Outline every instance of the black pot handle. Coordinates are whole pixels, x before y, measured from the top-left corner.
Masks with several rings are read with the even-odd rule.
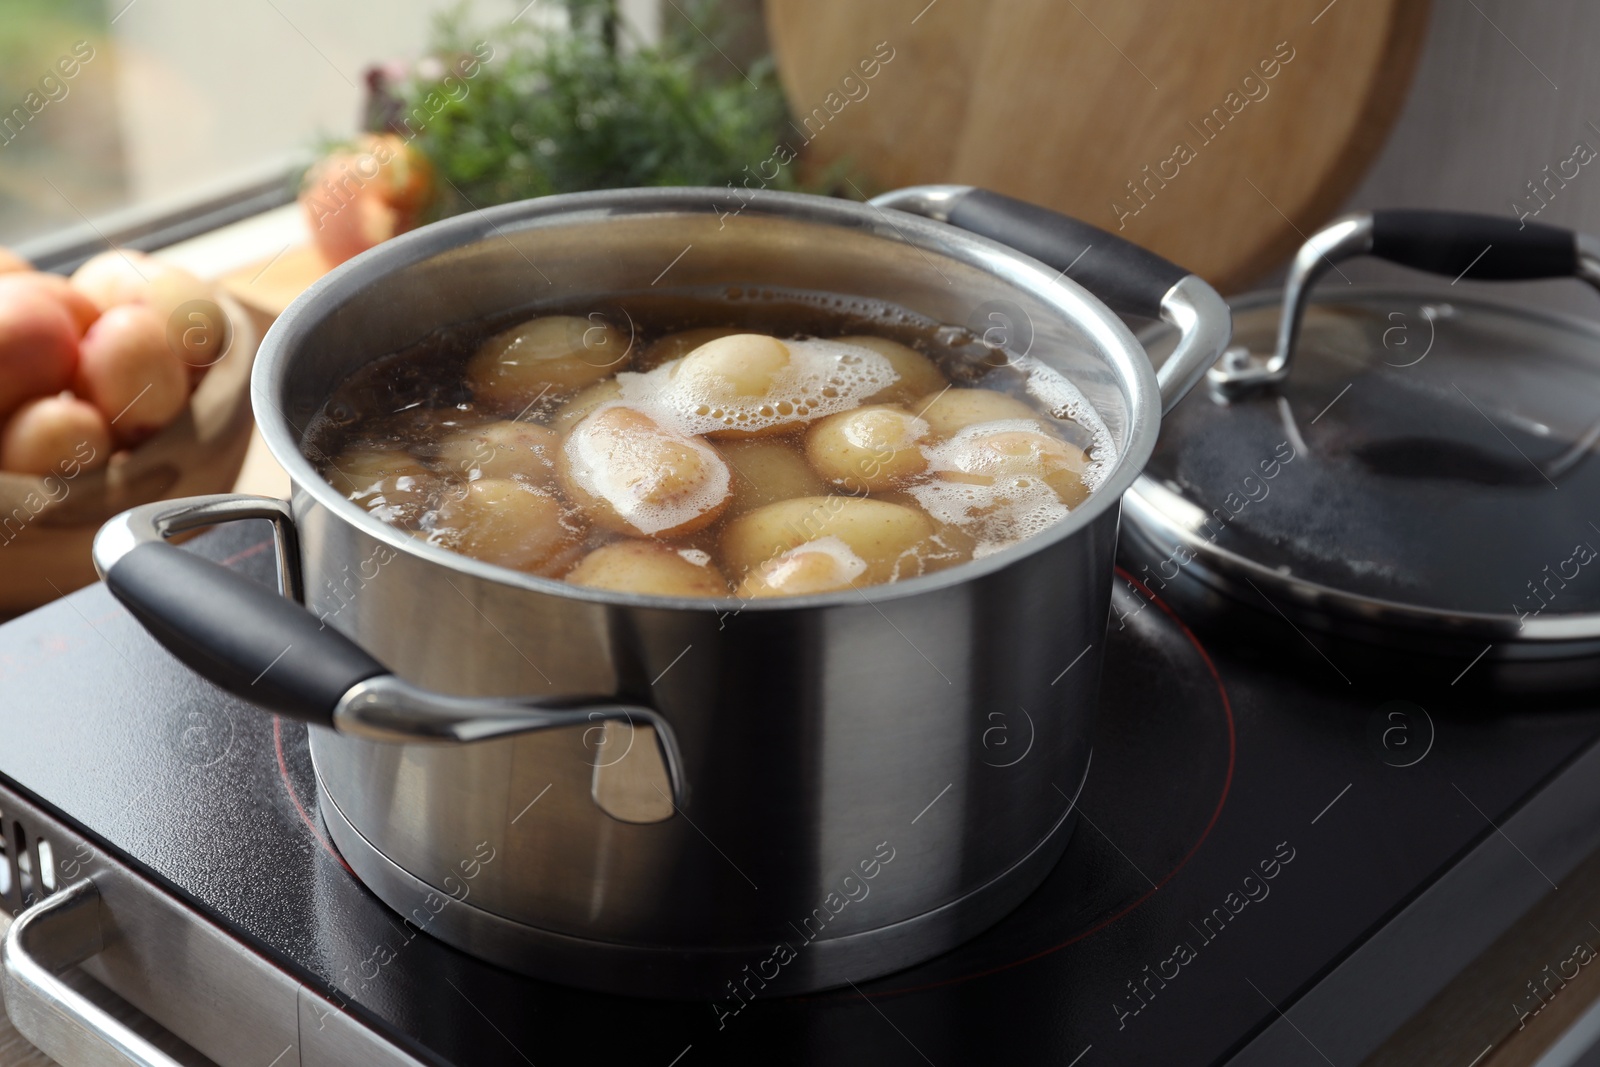
[[[873,204],[930,217],[1001,243],[1066,274],[1117,313],[1165,320],[1179,327],[1180,342],[1156,374],[1164,413],[1172,409],[1222,353],[1231,336],[1231,313],[1222,298],[1203,280],[1158,255],[1098,227],[1021,200],[969,186],[917,186],[874,197]]]
[[[1232,348],[1208,374],[1214,394],[1225,400],[1286,380],[1313,284],[1340,261],[1367,254],[1408,267],[1460,280],[1520,280],[1578,277],[1600,287],[1600,251],[1586,236],[1565,229],[1503,217],[1461,212],[1407,209],[1377,211],[1340,217],[1312,235],[1298,251],[1285,280],[1283,306],[1275,349],[1270,355],[1254,354],[1241,347]]]
[[[313,725],[333,728],[336,708],[349,690],[367,680],[389,672],[342,633],[330,629],[299,605],[226,568],[165,542],[138,543],[105,572],[109,590],[162,645],[182,662],[219,687],[275,713]]]
[[[348,637],[325,624],[298,603],[298,549],[292,513],[286,501],[265,497],[225,494],[156,502],[126,511],[104,524],[92,546],[95,565],[111,592],[161,645],[187,666],[226,691],[285,717],[373,740],[401,742],[468,742],[557,727],[588,726],[607,721],[643,722],[653,728],[677,805],[685,798],[679,749],[671,726],[652,708],[601,696],[525,700],[459,697],[427,690],[400,679]],[[279,593],[224,567],[165,542],[168,536],[224,522],[253,518],[273,521],[278,552]]]

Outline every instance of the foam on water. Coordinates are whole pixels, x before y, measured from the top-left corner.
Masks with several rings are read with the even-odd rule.
[[[645,411],[686,436],[733,430],[754,434],[856,408],[867,397],[899,380],[889,361],[871,349],[829,340],[784,340],[789,356],[788,364],[775,373],[766,394],[758,396],[732,395],[716,387],[718,380],[713,374],[702,377],[679,374],[678,370],[693,354],[645,373],[623,372],[616,375],[622,404]]]
[[[868,565],[847,543],[837,536],[829,535],[812,540],[785,551],[763,566],[768,582],[776,586],[781,586],[786,578],[785,572],[805,565],[800,557],[810,554],[819,554],[829,558],[835,578],[838,582],[852,583],[867,570]]]
[[[1012,364],[1025,375],[1025,388],[1028,394],[1055,418],[1075,422],[1091,435],[1091,444],[1087,451],[1089,464],[1084,473],[1085,483],[1091,491],[1098,489],[1111,469],[1115,466],[1116,452],[1110,432],[1094,407],[1082,393],[1060,372],[1031,357],[1019,357]]]
[[[595,409],[572,431],[564,445],[572,478],[587,493],[608,503],[619,516],[646,535],[680,527],[721,504],[730,492],[731,475],[727,464],[709,442],[676,431],[645,415],[624,428],[615,426],[601,416],[628,406],[612,401]]]
[[[962,529],[976,539],[973,558],[980,559],[1040,533],[1065,518],[1071,511],[1045,479],[1034,473],[1004,473],[1002,469],[1008,458],[981,448],[982,439],[998,433],[1039,433],[1039,424],[1027,419],[995,421],[966,427],[947,440],[922,447],[932,477],[908,490],[921,507],[936,521]],[[976,484],[939,476],[941,472],[991,478],[989,484]]]

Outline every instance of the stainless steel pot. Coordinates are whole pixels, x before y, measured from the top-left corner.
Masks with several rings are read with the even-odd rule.
[[[551,197],[457,217],[394,240],[330,273],[280,317],[259,353],[252,398],[264,438],[295,484],[292,501],[218,496],[156,504],[120,515],[97,538],[95,560],[112,591],[178,658],[228,690],[308,724],[329,832],[363,882],[414,925],[483,958],[554,981],[641,995],[731,997],[819,988],[889,972],[952,947],[1021,902],[1061,854],[1087,766],[1120,500],[1152,450],[1160,418],[1220,354],[1230,334],[1227,307],[1200,279],[1106,233],[1019,202],[963,187],[919,187],[866,204],[767,192],[743,203],[716,189],[637,190]],[[358,367],[445,327],[516,309],[669,286],[778,286],[887,301],[949,324],[1006,322],[1082,390],[1109,427],[1119,457],[1101,489],[1063,523],[1017,547],[949,571],[864,591],[747,603],[590,590],[497,567],[426,545],[369,516],[326,483],[301,453],[302,431],[336,385]],[[283,597],[161,542],[173,532],[249,516],[276,523]],[[1123,311],[1168,319],[1185,337],[1158,377],[1130,332],[1093,290]],[[978,234],[1022,245],[1044,263]]]

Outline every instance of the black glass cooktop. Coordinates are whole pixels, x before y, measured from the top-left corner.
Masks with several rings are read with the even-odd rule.
[[[320,820],[303,727],[263,715],[197,680],[155,645],[98,585],[0,628],[0,774],[423,1058],[449,1063],[832,1064],[1213,1064],[1227,1061],[1298,1009],[1334,970],[1471,850],[1494,847],[1505,818],[1600,737],[1600,711],[1451,711],[1443,689],[1437,701],[1366,691],[1244,649],[1207,649],[1160,600],[1123,581],[1113,607],[1094,760],[1069,850],[1041,889],[990,931],[943,957],[866,984],[794,999],[679,1003],[612,998],[529,980],[466,956],[403,923],[360,885],[331,846]],[[263,533],[243,525],[196,540],[195,549],[267,580],[270,557]],[[1356,1047],[1369,1013],[1352,1013],[1331,1037],[1313,1038],[1268,1062],[1322,1063],[1330,1041]],[[1026,743],[1025,724],[1013,724],[994,750]]]

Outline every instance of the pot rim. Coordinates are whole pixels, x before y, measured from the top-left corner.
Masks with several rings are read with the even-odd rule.
[[[687,597],[622,592],[575,585],[486,562],[420,540],[376,518],[334,490],[301,452],[299,440],[277,402],[297,349],[325,315],[394,272],[463,246],[569,218],[657,214],[716,214],[728,190],[714,187],[673,187],[560,194],[481,209],[424,226],[383,243],[332,269],[293,301],[268,331],[258,351],[249,391],[256,420],[270,453],[289,475],[295,498],[302,494],[366,534],[396,550],[497,585],[605,605],[690,610],[729,614],[875,604],[947,589],[993,574],[1070,538],[1116,506],[1138,477],[1153,451],[1160,420],[1160,403],[1154,370],[1140,342],[1124,322],[1087,289],[1039,261],[999,243],[947,224],[865,203],[808,194],[763,191],[745,202],[739,217],[775,217],[872,232],[984,270],[1061,312],[1104,356],[1128,402],[1127,443],[1099,488],[1063,521],[995,554],[916,578],[842,591],[779,598]]]
[[[1551,658],[1593,655],[1587,645],[1600,638],[1600,612],[1553,612],[1522,619],[1514,614],[1446,609],[1354,593],[1278,571],[1206,540],[1171,518],[1159,503],[1162,494],[1172,492],[1140,472],[1131,490],[1128,518],[1136,537],[1152,544],[1162,540],[1191,551],[1205,566],[1203,575],[1183,573],[1186,578],[1209,586],[1244,604],[1250,603],[1240,579],[1285,596],[1297,620],[1326,633],[1358,633],[1374,628],[1395,633],[1458,640],[1475,649],[1479,643],[1541,650]],[[1440,303],[1542,323],[1592,337],[1600,354],[1600,323],[1586,317],[1483,297],[1377,284],[1363,284],[1312,298],[1309,306],[1358,304],[1376,299]],[[1282,289],[1265,289],[1228,299],[1229,308],[1239,311],[1282,305]],[[1141,330],[1139,337],[1151,337],[1171,329],[1162,324]]]

